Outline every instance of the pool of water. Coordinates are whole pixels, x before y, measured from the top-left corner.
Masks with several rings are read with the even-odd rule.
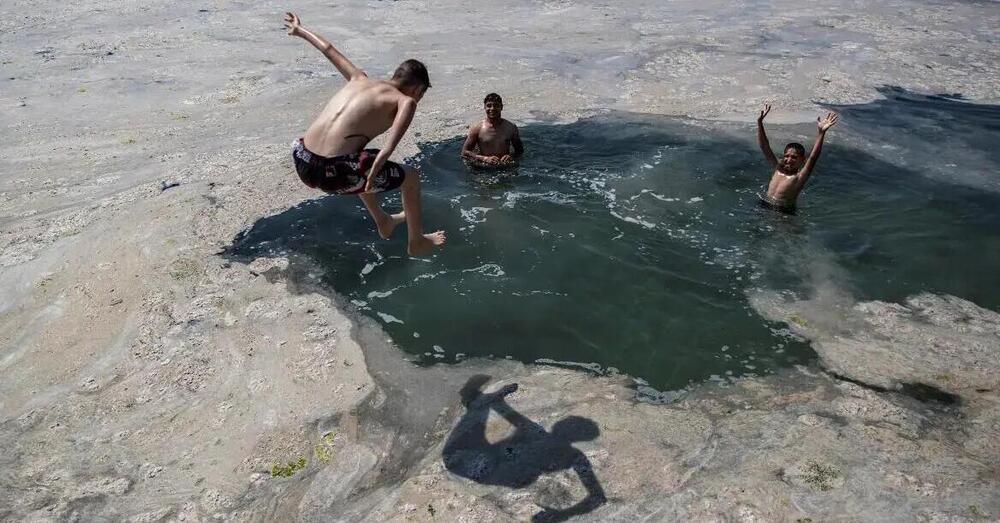
[[[747,292],[759,288],[807,294],[820,282],[839,286],[860,299],[899,300],[920,290],[954,294],[995,310],[1000,306],[1000,196],[987,188],[949,182],[946,166],[896,163],[868,133],[883,132],[865,119],[879,109],[872,105],[842,108],[845,124],[836,129],[794,217],[761,209],[756,197],[770,175],[755,146],[751,126],[615,113],[566,125],[532,124],[521,127],[528,152],[518,168],[503,173],[471,172],[458,157],[461,138],[424,146],[416,161],[424,172],[425,224],[448,231],[448,246],[430,259],[406,258],[404,230],[391,241],[379,241],[356,198],[321,197],[262,220],[236,238],[229,254],[244,259],[282,254],[304,270],[289,271],[289,277],[318,279],[348,298],[363,313],[379,320],[396,344],[422,362],[451,362],[467,357],[509,357],[528,362],[562,362],[627,372],[665,390],[682,387],[693,381],[760,373],[809,360],[814,353],[779,324],[766,322],[748,305]],[[992,139],[959,144],[987,164],[985,179],[995,174],[1000,161],[986,143],[1000,143],[996,108],[976,106],[972,117],[955,116],[955,101],[900,93],[905,99],[880,110],[889,114],[905,101],[923,116],[939,112],[958,128],[978,125],[976,136],[993,134]],[[955,141],[947,127],[928,124],[912,135],[902,126],[897,138],[918,155],[936,146],[935,132]],[[770,140],[776,146],[814,134],[812,126],[773,127]]]

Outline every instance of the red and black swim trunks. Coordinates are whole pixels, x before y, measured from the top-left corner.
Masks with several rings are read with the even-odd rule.
[[[358,194],[364,191],[367,174],[380,150],[376,149],[366,149],[358,153],[326,157],[318,155],[306,149],[301,138],[292,143],[292,154],[297,173],[304,184],[312,188],[317,188],[327,193],[342,195]],[[400,164],[387,160],[373,179],[373,192],[382,192],[396,189],[402,184],[405,177],[405,171]]]

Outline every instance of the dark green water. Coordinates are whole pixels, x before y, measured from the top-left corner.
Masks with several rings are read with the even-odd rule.
[[[521,128],[529,152],[517,170],[502,174],[471,173],[457,157],[462,138],[425,146],[417,161],[424,172],[425,223],[448,231],[448,247],[431,259],[407,259],[402,227],[391,242],[379,242],[357,199],[330,197],[309,201],[280,214],[262,219],[236,239],[229,255],[242,259],[283,254],[304,270],[289,271],[289,278],[319,278],[377,320],[401,348],[427,363],[479,356],[582,363],[606,369],[612,366],[666,390],[694,381],[763,372],[811,359],[807,344],[790,336],[782,325],[766,322],[750,308],[745,293],[755,287],[807,294],[818,280],[844,288],[860,299],[899,300],[919,291],[955,294],[997,311],[1000,306],[1000,198],[992,189],[961,186],[947,179],[949,153],[963,159],[961,150],[934,155],[927,151],[946,138],[988,164],[982,173],[989,182],[1000,162],[988,144],[1000,143],[996,109],[896,92],[898,99],[842,110],[846,124],[836,129],[795,217],[759,208],[756,196],[770,175],[754,145],[752,127],[619,114],[563,125],[532,124]],[[899,140],[914,151],[907,158],[927,157],[926,168],[881,160],[864,151],[879,147],[885,125],[895,126]],[[772,144],[776,146],[814,132],[811,125],[772,129]],[[838,146],[837,134],[854,137],[860,147]],[[922,117],[919,133],[908,133],[906,124]]]

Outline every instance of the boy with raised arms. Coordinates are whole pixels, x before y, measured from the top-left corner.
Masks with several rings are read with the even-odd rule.
[[[358,195],[371,215],[382,238],[388,239],[397,225],[406,222],[408,231],[408,253],[413,256],[426,254],[446,241],[443,230],[424,235],[422,228],[419,173],[416,169],[388,160],[411,123],[418,102],[430,86],[429,78],[425,65],[413,59],[402,62],[389,81],[370,79],[365,72],[354,65],[326,40],[303,27],[295,13],[286,13],[284,20],[289,35],[302,38],[322,52],[348,81],[330,100],[302,137],[292,144],[292,154],[298,176],[307,186],[337,195]],[[376,193],[401,188],[403,212],[391,215],[385,212],[378,203]],[[365,148],[369,141],[388,130],[389,134],[383,150]]]
[[[821,153],[826,132],[837,123],[839,116],[829,111],[824,117],[817,119],[818,134],[811,152],[806,159],[805,154],[805,147],[798,143],[789,143],[784,147],[782,159],[777,159],[770,146],[762,122],[771,109],[771,104],[765,104],[757,119],[757,135],[758,143],[767,161],[774,169],[766,194],[761,200],[767,206],[786,213],[794,213],[797,198],[808,180]]]

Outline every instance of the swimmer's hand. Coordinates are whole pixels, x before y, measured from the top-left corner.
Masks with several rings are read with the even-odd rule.
[[[509,165],[513,163],[514,161],[512,156],[508,154],[509,155],[504,155],[499,159],[499,163],[502,165]]]
[[[489,165],[499,165],[501,162],[501,158],[496,156],[484,156],[480,158],[482,162]]]
[[[372,192],[373,185],[375,177],[374,175],[375,173],[374,168],[367,173],[366,182],[362,193],[368,193]]]
[[[767,115],[770,111],[772,107],[771,104],[765,104],[762,110],[761,110],[757,119],[758,122],[762,122]]]
[[[301,36],[301,25],[298,16],[290,12],[286,12],[284,19],[284,26],[288,31],[288,35],[293,36]]]
[[[828,112],[825,117],[817,119],[817,123],[818,129],[820,133],[824,133],[830,128],[836,124],[839,120],[839,115],[832,112]]]

